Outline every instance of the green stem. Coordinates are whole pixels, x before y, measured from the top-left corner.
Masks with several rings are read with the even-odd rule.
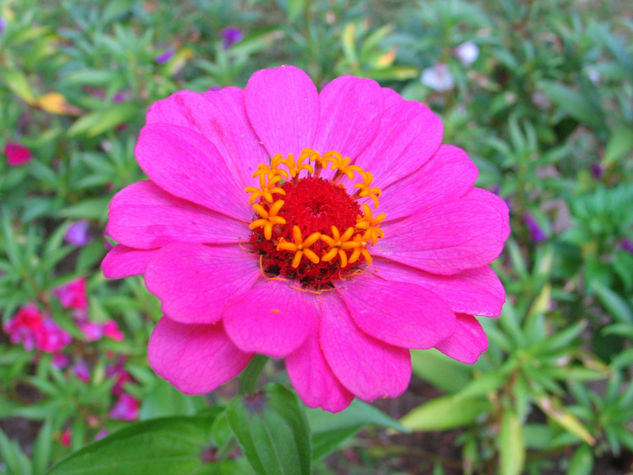
[[[254,393],[257,389],[257,384],[261,373],[268,360],[268,356],[257,354],[252,359],[248,366],[244,369],[238,378],[239,394],[242,395],[248,395]]]

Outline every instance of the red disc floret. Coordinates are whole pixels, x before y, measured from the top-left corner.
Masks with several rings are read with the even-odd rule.
[[[339,260],[324,261],[314,264],[305,258],[297,268],[292,267],[294,253],[277,249],[279,241],[293,241],[293,227],[298,225],[304,237],[316,232],[330,235],[332,226],[336,226],[340,231],[356,225],[357,217],[362,215],[360,206],[347,192],[344,187],[322,178],[311,176],[288,181],[282,185],[284,204],[278,214],[285,219],[286,224],[274,226],[272,239],[266,239],[262,228],[253,229],[250,240],[254,249],[261,257],[262,271],[272,277],[279,276],[300,282],[303,287],[318,290],[331,288],[331,282],[345,277],[359,268],[360,261],[342,268]],[[324,241],[318,240],[310,248],[319,256],[323,256],[330,248]]]

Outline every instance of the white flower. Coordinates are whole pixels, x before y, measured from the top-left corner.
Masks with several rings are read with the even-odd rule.
[[[466,67],[472,64],[477,58],[479,54],[479,47],[475,43],[471,41],[467,41],[456,47],[453,51],[454,56]]]
[[[455,85],[453,77],[447,65],[443,63],[438,63],[434,66],[423,70],[421,77],[422,84],[430,88],[441,92],[451,90]]]

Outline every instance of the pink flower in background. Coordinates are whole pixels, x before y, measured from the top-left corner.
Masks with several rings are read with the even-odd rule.
[[[87,300],[85,284],[85,278],[82,277],[61,286],[52,291],[54,296],[58,297],[63,307],[69,309],[74,309],[83,310],[87,308]]]
[[[77,378],[86,383],[89,383],[91,378],[90,370],[85,362],[82,358],[78,358],[75,362],[71,367],[72,372],[74,373]]]
[[[117,322],[112,320],[108,320],[102,327],[103,335],[109,338],[117,341],[121,341],[124,339],[124,335],[119,328]]]
[[[109,417],[113,419],[131,421],[138,418],[140,404],[138,400],[126,393],[122,393],[116,403],[109,412]]]
[[[61,353],[57,353],[52,356],[54,357],[53,358],[51,364],[57,369],[63,369],[67,366],[69,362],[69,357],[65,354]]]
[[[4,147],[4,152],[6,156],[7,162],[10,166],[17,166],[22,165],[28,163],[31,157],[31,151],[26,147],[18,143],[11,142],[7,142]]]
[[[4,331],[10,336],[10,340],[12,344],[22,343],[26,350],[31,350],[35,348],[41,351],[52,353],[56,353],[68,345],[72,339],[70,335],[59,327],[53,319],[41,312],[34,303],[29,303],[19,309],[15,316],[4,323]]]
[[[89,222],[86,220],[81,220],[71,224],[67,230],[65,235],[65,239],[68,243],[78,247],[84,246],[89,243],[92,239],[89,234]]]
[[[72,438],[71,430],[70,428],[66,428],[62,433],[60,437],[60,443],[68,448],[71,444],[71,436]]]
[[[292,65],[255,72],[244,90],[232,87],[201,94],[183,90],[151,106],[135,151],[138,163],[151,180],[134,183],[118,193],[110,204],[108,234],[119,243],[105,257],[101,268],[109,279],[144,273],[148,289],[161,300],[164,315],[152,333],[148,350],[150,366],[185,394],[207,393],[237,375],[256,353],[284,359],[290,380],[306,405],[340,412],[356,396],[365,400],[397,396],[407,388],[411,373],[409,350],[435,348],[460,361],[473,364],[487,347],[486,335],[474,315],[499,316],[505,297],[503,286],[488,265],[500,254],[509,233],[508,209],[503,199],[474,186],[478,170],[463,150],[442,143],[442,121],[423,104],[402,99],[397,93],[368,79],[345,76],[333,80],[319,93],[307,74]]]
[[[76,318],[76,322],[78,327],[83,334],[87,342],[97,341],[101,339],[104,335],[103,326],[101,323],[91,321],[86,318]]]

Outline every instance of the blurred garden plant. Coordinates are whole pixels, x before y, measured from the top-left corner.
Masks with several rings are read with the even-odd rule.
[[[570,3],[566,1],[389,2],[297,0],[227,2],[69,1],[3,0],[0,4],[0,246],[0,309],[3,333],[0,339],[0,471],[8,473],[126,473],[133,465],[135,473],[364,473],[380,471],[418,473],[602,473],[631,470],[633,455],[633,298],[633,213],[629,204],[633,195],[633,26],[622,2]],[[321,405],[277,364],[256,356],[237,379],[204,396],[184,396],[148,367],[146,346],[168,300],[150,295],[139,276],[107,282],[98,265],[120,236],[105,236],[108,206],[116,192],[144,179],[133,152],[149,106],[183,89],[203,94],[229,86],[245,87],[257,70],[293,63],[307,73],[319,91],[337,87],[337,76],[351,75],[374,80],[416,104],[426,103],[443,120],[443,140],[467,151],[479,170],[476,186],[496,194],[510,206],[512,233],[494,267],[509,296],[500,319],[479,319],[488,339],[488,349],[473,366],[463,365],[436,350],[411,350],[413,379],[400,398],[365,403],[357,398],[338,414],[306,408],[290,388],[290,381],[307,404]],[[287,274],[300,250],[299,266],[311,257],[298,248],[312,233],[286,226],[283,241],[267,253],[285,253]],[[258,187],[248,168],[235,199],[249,211],[242,219],[248,232],[266,242],[266,225],[248,230],[249,222],[268,219],[250,206],[244,187]],[[384,224],[396,213],[374,167],[366,166],[381,194],[375,211],[370,193],[366,204],[373,220],[385,212]],[[326,238],[309,245],[319,259],[341,266],[341,255]],[[377,244],[364,247],[378,269],[380,245],[395,236],[378,222]],[[277,213],[289,223],[289,189]],[[325,236],[336,244],[347,231],[338,228]],[[271,203],[261,196],[251,202],[269,212]],[[265,158],[298,150],[266,150]],[[146,264],[142,260],[131,263],[128,272]],[[256,374],[267,384],[255,388]],[[374,399],[356,388],[350,393]],[[244,345],[241,353],[260,352]],[[312,123],[302,115],[301,128]],[[360,250],[356,264],[367,259]],[[368,373],[372,365],[359,359]]]

